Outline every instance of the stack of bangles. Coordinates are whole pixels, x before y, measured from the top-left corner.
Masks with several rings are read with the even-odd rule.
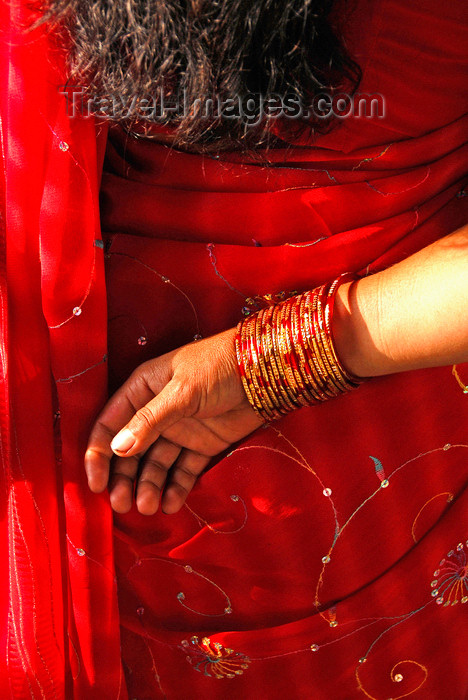
[[[336,291],[342,282],[356,278],[348,273],[331,282],[304,293],[292,297],[281,303],[264,308],[240,322],[237,328],[236,343],[237,358],[244,389],[250,403],[259,416],[267,422],[277,419],[297,408],[313,405],[358,387],[365,380],[354,376],[344,369],[337,356],[331,334],[331,322]]]

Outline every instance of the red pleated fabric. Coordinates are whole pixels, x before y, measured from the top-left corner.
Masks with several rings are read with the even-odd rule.
[[[112,391],[139,363],[194,339],[236,325],[248,300],[265,293],[308,289],[347,270],[366,275],[379,271],[459,227],[467,220],[463,2],[452,2],[441,11],[435,0],[406,4],[394,0],[358,1],[343,19],[350,48],[364,70],[360,91],[385,95],[386,116],[381,119],[346,119],[325,136],[247,158],[231,152],[218,158],[181,153],[157,143],[129,138],[120,127],[109,130],[99,210],[98,195],[106,132],[91,120],[67,118],[65,97],[56,90],[63,83],[62,56],[52,36],[16,32],[11,21],[25,16],[19,1],[2,7],[0,63],[3,90],[0,96],[3,151],[0,274],[3,369],[0,402],[3,472],[1,538],[5,574],[1,579],[1,698],[233,698],[346,700],[408,697],[453,700],[466,698],[467,522],[466,485],[468,445],[467,399],[450,366],[373,379],[355,392],[314,408],[303,409],[252,435],[212,463],[179,515],[144,517],[135,512],[112,519],[107,497],[88,493],[82,463],[89,427],[105,400],[107,363]],[[457,366],[462,383],[468,384],[467,364]]]
[[[236,445],[203,475],[180,515],[145,517],[135,512],[115,518],[115,544],[124,667],[130,695],[139,698],[305,698],[328,700],[413,697],[460,700],[466,696],[468,679],[465,666],[467,581],[466,499],[467,401],[449,366],[372,380],[356,392],[287,417]],[[102,222],[105,233],[109,323],[109,363],[111,387],[119,386],[139,363],[197,338],[234,326],[258,294],[309,289],[349,270],[363,276],[382,270],[466,222],[466,120],[463,98],[462,4],[453,3],[443,18],[435,1],[408,6],[394,2],[359,3],[349,21],[350,42],[365,71],[360,92],[386,96],[386,117],[370,120],[348,119],[317,140],[246,157],[231,152],[219,158],[182,153],[161,144],[132,138],[119,128],[111,128],[101,191]],[[459,366],[460,376],[468,376],[468,366]]]
[[[63,52],[43,29],[25,34],[20,27],[32,18],[25,1],[0,4],[0,106],[2,147],[0,236],[2,389],[0,402],[2,463],[1,518],[0,698],[94,699],[127,697],[121,672],[118,617],[112,546],[112,521],[107,496],[94,497],[87,488],[83,467],[83,456],[92,422],[107,396],[105,283],[100,234],[98,196],[105,132],[97,139],[94,121],[68,118],[65,97],[58,93],[64,83]]]

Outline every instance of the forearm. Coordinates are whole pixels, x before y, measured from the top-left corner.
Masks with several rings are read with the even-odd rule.
[[[344,284],[338,290],[333,320],[333,336],[338,355],[346,368],[358,376],[375,376],[434,366],[440,366],[468,361],[468,225],[385,270],[361,279],[357,282]]]

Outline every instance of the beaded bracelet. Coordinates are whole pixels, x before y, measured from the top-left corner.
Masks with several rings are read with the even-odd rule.
[[[236,338],[236,353],[242,382],[249,402],[260,417],[267,422],[277,419],[297,408],[317,404],[358,387],[364,380],[353,375],[341,365],[333,343],[331,326],[336,293],[342,282],[356,278],[347,273],[331,282],[304,293],[293,296],[280,303],[266,307],[238,323]]]

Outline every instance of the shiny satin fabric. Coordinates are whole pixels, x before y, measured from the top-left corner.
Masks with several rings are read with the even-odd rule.
[[[83,455],[93,418],[106,399],[106,306],[102,249],[96,246],[100,236],[98,193],[104,131],[99,139],[93,120],[69,120],[60,86],[64,85],[63,51],[43,29],[26,35],[19,26],[30,18],[25,2],[10,2],[0,6],[0,103],[2,147],[1,182],[7,205],[2,209],[1,248],[5,264],[2,277],[2,388],[1,403],[2,429],[1,554],[2,560],[0,698],[80,698],[127,697],[121,674],[118,622],[112,548],[112,519],[106,496],[92,496],[87,487],[83,469]]]
[[[467,400],[449,367],[374,379],[356,392],[321,406],[302,410],[255,434],[212,463],[179,515],[147,518],[135,512],[115,518],[115,547],[125,673],[130,693],[136,697],[327,698],[464,697],[468,685],[461,654],[466,597],[466,507],[464,501]],[[414,55],[407,71],[391,72],[391,60],[405,61],[433,30],[439,10],[426,2],[422,20],[403,43],[398,23],[408,27],[406,10],[394,3],[382,3],[372,16],[372,66],[365,72],[361,91],[375,92],[385,85],[388,113],[382,121],[348,120],[310,146],[282,147],[250,158],[233,153],[215,157],[182,153],[161,144],[132,137],[119,127],[110,129],[101,192],[101,213],[105,240],[109,320],[110,388],[116,388],[143,361],[236,324],[258,295],[308,289],[347,271],[366,276],[387,267],[462,225],[466,219],[466,123],[459,91],[448,122],[436,107],[451,92],[429,94]],[[432,75],[435,86],[444,77],[441,65]]]
[[[3,153],[2,297],[2,560],[9,563],[2,579],[0,696],[19,698],[310,698],[343,700],[410,696],[460,700],[467,692],[466,648],[466,501],[467,399],[449,366],[374,379],[353,393],[318,407],[303,410],[257,432],[212,463],[179,515],[144,517],[135,512],[113,519],[107,497],[88,493],[82,462],[89,429],[107,394],[107,365],[111,391],[142,361],[238,323],[248,299],[271,292],[307,289],[346,270],[371,275],[459,227],[466,219],[466,119],[463,115],[462,3],[453,3],[442,12],[433,0],[409,7],[397,2],[357,3],[347,26],[349,44],[365,71],[361,91],[385,93],[388,112],[384,120],[346,120],[315,142],[277,150],[248,159],[232,152],[216,158],[181,153],[157,143],[129,138],[119,126],[107,131],[89,119],[67,118],[65,97],[56,88],[63,83],[62,56],[53,36],[17,32],[12,21],[25,14],[21,2],[2,6],[1,75],[10,92],[0,93]],[[105,142],[107,149],[99,206],[98,197]],[[468,364],[457,369],[468,384]]]

